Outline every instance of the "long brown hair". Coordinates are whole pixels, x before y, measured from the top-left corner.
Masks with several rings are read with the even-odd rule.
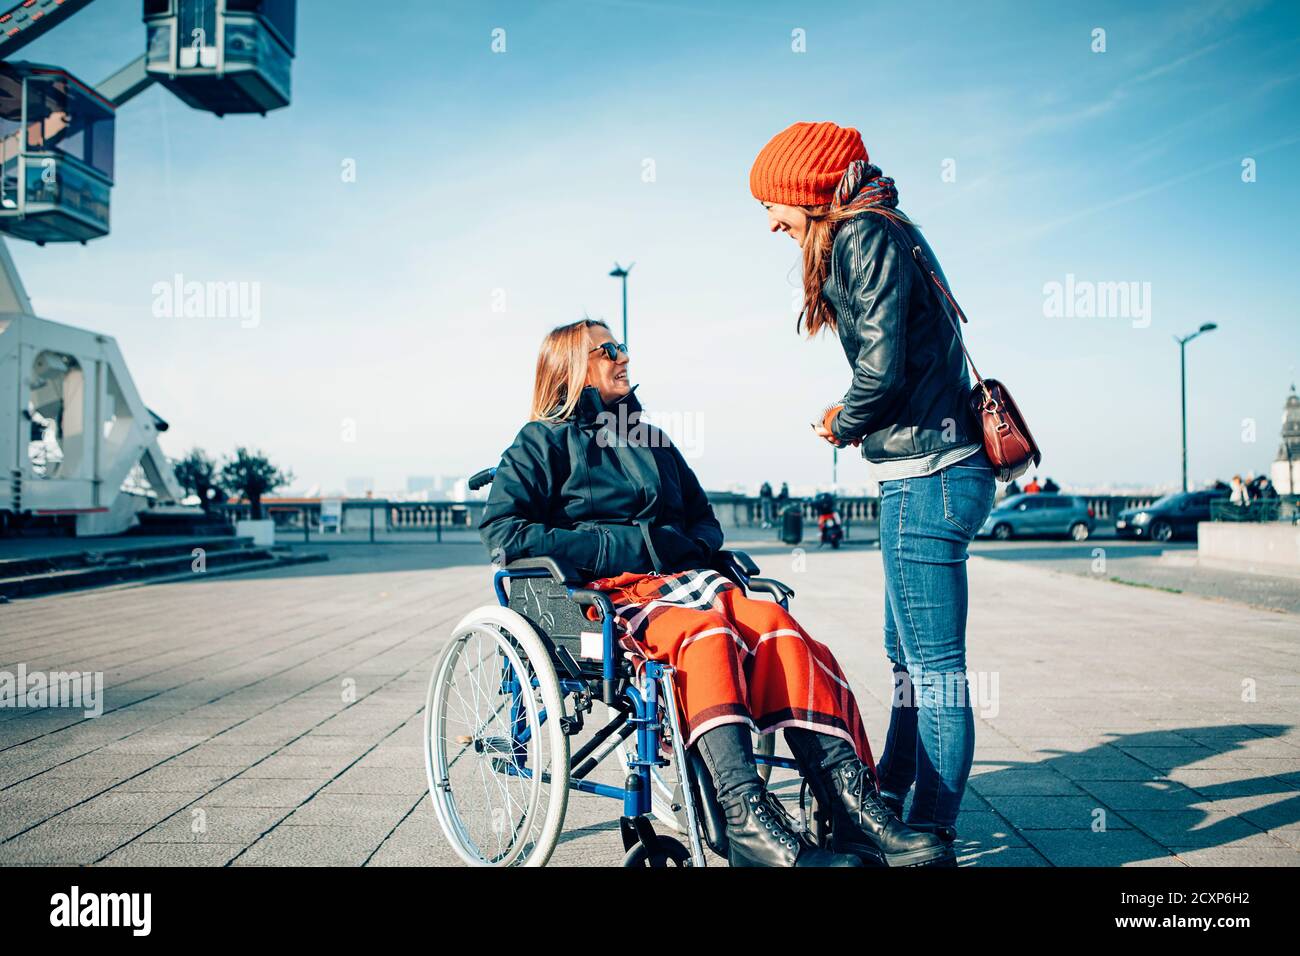
[[[609,330],[605,322],[584,317],[578,321],[554,328],[542,341],[537,360],[530,420],[554,422],[567,420],[574,412],[586,382],[589,355],[591,347],[587,329],[595,325]]]
[[[796,324],[796,331],[805,330],[810,339],[826,328],[837,329],[837,317],[833,307],[822,298],[820,291],[830,269],[830,260],[834,239],[843,222],[865,213],[874,213],[886,216],[901,224],[910,220],[888,208],[877,207],[868,209],[848,207],[835,208],[828,204],[800,207],[808,216],[807,230],[802,247],[804,300],[803,309]]]

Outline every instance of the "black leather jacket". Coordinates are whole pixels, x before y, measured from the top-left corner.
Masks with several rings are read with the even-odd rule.
[[[551,556],[563,558],[592,579],[626,572],[665,573],[710,566],[712,555],[723,545],[723,532],[698,481],[681,454],[662,431],[640,420],[641,406],[633,393],[607,407],[594,387],[585,388],[572,418],[560,423],[533,421],[523,426],[497,468],[479,531],[494,561],[508,562],[523,557]]]
[[[845,408],[833,419],[834,436],[845,442],[861,439],[863,457],[877,462],[920,457],[978,439],[965,401],[970,383],[957,335],[940,305],[936,287],[922,276],[910,249],[879,213],[866,213],[844,222],[834,238],[830,271],[821,292],[836,313],[838,335],[853,372],[853,381],[843,400]],[[943,273],[920,231],[903,224],[900,228],[910,241],[920,244],[941,278]]]

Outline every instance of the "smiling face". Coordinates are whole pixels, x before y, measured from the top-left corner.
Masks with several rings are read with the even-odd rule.
[[[768,213],[770,232],[784,232],[801,245],[806,237],[809,217],[802,207],[767,202],[763,204]]]
[[[617,352],[617,360],[610,361],[603,349],[598,348],[603,344],[617,344],[609,330],[601,326],[592,325],[586,329],[591,348],[597,350],[589,352],[586,385],[597,388],[604,403],[611,403],[628,394],[631,390],[628,376],[629,358],[626,351]]]

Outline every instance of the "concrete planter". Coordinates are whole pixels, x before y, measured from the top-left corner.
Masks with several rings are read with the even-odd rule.
[[[237,536],[251,538],[254,545],[265,547],[273,546],[275,541],[275,522],[271,519],[250,520],[242,519],[236,521],[235,528]]]
[[[1198,526],[1198,560],[1202,566],[1254,573],[1300,577],[1300,526],[1281,522],[1254,523],[1240,522],[1200,522]]]

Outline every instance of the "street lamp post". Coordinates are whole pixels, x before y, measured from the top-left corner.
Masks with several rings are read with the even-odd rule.
[[[635,262],[631,263],[626,268],[621,266],[616,262],[612,271],[608,274],[612,277],[620,278],[622,282],[622,315],[623,319],[622,336],[622,341],[625,346],[628,339],[627,316],[627,277]]]
[[[1182,492],[1188,492],[1187,438],[1186,383],[1185,350],[1186,344],[1200,335],[1218,328],[1215,323],[1205,323],[1195,332],[1182,337],[1174,336],[1180,347],[1180,378],[1181,412],[1182,475]]]

